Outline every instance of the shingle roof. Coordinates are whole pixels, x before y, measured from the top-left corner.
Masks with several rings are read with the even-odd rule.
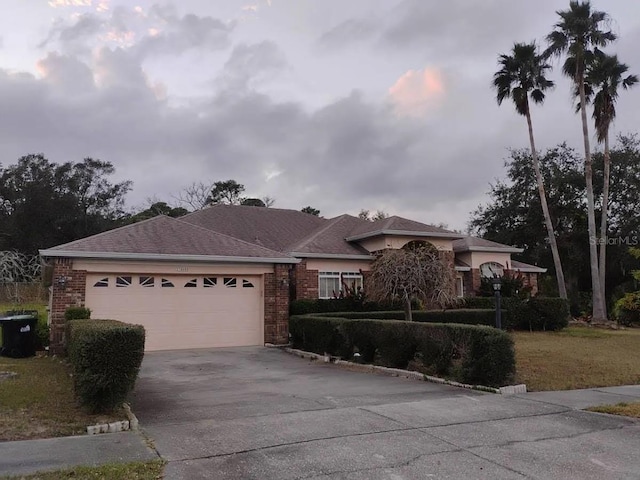
[[[371,223],[364,220],[346,214],[329,220],[326,224],[317,229],[301,241],[296,244],[289,247],[289,252],[293,255],[301,253],[304,254],[323,254],[346,255],[371,255],[368,251],[356,244],[345,241],[345,237],[352,231],[364,222]]]
[[[469,236],[462,239],[454,240],[453,243],[453,248],[454,252],[469,251],[492,251],[510,253],[521,253],[522,249],[476,237]]]
[[[179,218],[183,221],[195,225],[277,251],[284,252],[289,251],[289,246],[297,243],[328,222],[326,219],[298,211],[260,207],[215,205]]]
[[[282,259],[289,256],[275,251],[190,224],[183,221],[165,216],[158,216],[148,220],[115,229],[42,251],[43,256],[54,256],[63,252],[78,253],[78,257],[83,253],[177,255],[265,258]]]
[[[511,262],[511,266],[513,270],[526,272],[539,273],[543,273],[547,272],[547,269],[533,265],[527,264],[523,262],[512,260]]]
[[[373,222],[368,222],[357,227],[347,236],[348,240],[355,240],[383,234],[400,234],[404,233],[421,234],[425,236],[431,235],[441,237],[458,238],[462,235],[439,227],[396,216],[393,216]]]

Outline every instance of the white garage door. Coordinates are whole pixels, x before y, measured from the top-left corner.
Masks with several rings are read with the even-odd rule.
[[[91,309],[93,319],[113,319],[144,326],[146,330],[146,350],[159,350],[260,345],[264,345],[262,288],[260,276],[217,275],[195,275],[121,274],[87,274],[86,306]]]

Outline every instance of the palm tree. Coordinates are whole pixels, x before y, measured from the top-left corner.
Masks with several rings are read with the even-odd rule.
[[[585,91],[587,102],[593,105],[593,116],[598,143],[604,143],[604,178],[600,235],[604,239],[607,233],[608,208],[610,177],[610,164],[609,129],[616,115],[615,103],[618,97],[618,88],[628,89],[640,81],[636,75],[623,76],[628,72],[629,68],[626,64],[620,63],[616,55],[608,55],[598,51],[594,57],[592,62],[588,65],[585,74]],[[599,243],[599,273],[603,299],[605,298],[606,248],[606,240]]]
[[[507,97],[512,100],[518,114],[525,116],[527,121],[533,166],[535,174],[545,223],[552,253],[560,298],[567,298],[564,275],[557,245],[555,233],[548,206],[544,184],[540,169],[535,142],[532,123],[529,98],[539,104],[544,102],[546,90],[553,87],[554,83],[545,77],[546,71],[552,68],[539,53],[535,43],[526,44],[516,43],[513,47],[511,55],[499,55],[500,70],[494,74],[493,85],[497,93],[496,99],[500,106]]]
[[[563,68],[563,73],[570,78],[578,88],[585,155],[585,174],[587,197],[588,226],[593,308],[592,317],[593,321],[598,322],[606,320],[606,309],[601,287],[596,240],[597,238],[592,173],[592,165],[586,109],[585,74],[586,68],[600,49],[616,39],[616,35],[609,30],[602,30],[600,26],[608,24],[609,18],[605,12],[592,10],[589,1],[580,2],[571,0],[568,10],[556,11],[561,18],[555,25],[553,31],[546,37],[549,45],[545,52],[545,57],[567,55]]]

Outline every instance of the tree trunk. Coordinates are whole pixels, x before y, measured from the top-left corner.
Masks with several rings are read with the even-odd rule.
[[[412,321],[412,315],[411,300],[409,296],[410,295],[405,294],[405,302],[404,309],[405,317],[405,321]]]
[[[540,171],[540,167],[535,144],[531,117],[528,104],[527,106],[526,115],[528,126],[530,143],[532,155],[532,160],[535,173],[543,214],[555,269],[559,295],[562,299],[567,299],[566,285],[564,275],[556,240],[555,233],[550,215],[542,176]]]
[[[606,308],[606,253],[608,226],[607,227],[608,219],[609,187],[610,187],[610,157],[609,136],[607,131],[604,141],[604,179],[600,234],[602,240],[599,246],[599,271],[601,288],[605,318],[607,313]]]
[[[590,263],[592,286],[592,305],[593,303],[592,318],[592,322],[604,322],[606,318],[604,309],[598,264],[597,239],[595,216],[592,163],[588,130],[588,125],[586,111],[586,99],[584,81],[584,75],[577,75],[580,99],[580,107],[583,131],[583,138],[585,153],[585,173],[587,200],[588,227],[589,243]]]

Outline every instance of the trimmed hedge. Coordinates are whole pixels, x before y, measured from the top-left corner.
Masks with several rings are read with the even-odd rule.
[[[403,310],[403,305],[399,302],[389,302],[383,303],[364,301],[351,297],[346,298],[326,299],[304,299],[294,300],[290,302],[290,315],[301,315],[315,313],[361,312]]]
[[[327,353],[345,358],[352,358],[357,351],[365,362],[406,369],[410,361],[419,360],[427,372],[449,376],[461,382],[494,386],[500,386],[510,381],[515,373],[515,357],[513,341],[506,332],[484,326],[443,324],[389,320],[351,319],[329,316],[290,316],[289,328],[294,347],[320,354]]]
[[[465,309],[458,309],[454,310],[446,310],[412,311],[413,322],[430,323],[481,325],[486,325],[491,326],[495,325],[495,310]],[[318,314],[315,316],[326,317],[332,317],[352,319],[393,320],[404,320],[405,316],[403,311],[379,311],[375,312],[356,312],[324,313]],[[503,315],[507,314],[503,310]]]
[[[144,353],[145,331],[142,326],[127,324],[113,320],[70,320],[67,325],[67,350],[74,373],[74,386],[81,403],[94,412],[109,411],[123,403],[135,384]]]
[[[568,324],[570,313],[568,300],[552,297],[535,297],[525,300],[514,297],[504,297],[502,301],[502,327],[510,330],[555,331],[565,328]],[[316,300],[294,300],[290,307],[291,315],[316,314],[323,316],[330,315],[352,319],[361,318],[389,320],[405,320],[402,305],[383,305],[370,302],[358,304],[352,299],[320,299]],[[457,309],[424,311],[416,310],[412,311],[413,320],[417,322],[438,323],[453,323],[475,325],[495,325],[495,299],[491,297],[467,297],[461,303],[462,308]]]

